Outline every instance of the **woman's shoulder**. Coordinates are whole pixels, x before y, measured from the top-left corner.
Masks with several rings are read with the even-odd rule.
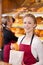
[[[34,41],[39,42],[41,42],[40,38],[38,36],[34,35]]]
[[[33,41],[34,48],[35,46],[36,48],[42,46],[42,43],[39,37],[35,35]]]

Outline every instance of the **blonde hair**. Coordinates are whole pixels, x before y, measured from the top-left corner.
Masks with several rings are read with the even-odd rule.
[[[7,22],[11,22],[10,21],[11,18],[13,23],[15,20],[12,16],[4,16],[6,17],[2,17],[2,26],[5,27],[7,26]]]
[[[35,24],[37,24],[37,22],[35,16],[32,14],[27,14],[22,18],[24,19],[26,17],[31,17],[33,19]]]

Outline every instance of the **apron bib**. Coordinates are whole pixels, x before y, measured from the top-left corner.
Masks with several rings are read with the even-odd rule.
[[[24,51],[24,56],[23,60],[24,64],[29,65],[36,63],[37,61],[34,57],[31,52],[31,46],[34,35],[33,35],[31,40],[31,44],[29,45],[22,44],[22,40],[26,37],[24,37],[21,41],[19,48],[20,51]]]

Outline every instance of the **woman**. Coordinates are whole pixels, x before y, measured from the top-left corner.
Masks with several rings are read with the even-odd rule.
[[[24,51],[24,54],[23,63],[21,64],[26,65],[43,65],[43,50],[42,43],[38,37],[34,34],[34,29],[36,26],[36,20],[34,15],[30,14],[26,14],[23,18],[24,29],[26,33],[26,35],[24,35],[18,39],[19,49],[20,51]]]
[[[3,51],[3,60],[6,62],[10,61],[9,60],[9,55],[10,47],[11,43],[16,43],[18,38],[13,34],[15,33],[12,33],[10,29],[12,25],[15,20],[16,19],[11,18],[13,17],[6,16],[6,17],[3,18],[5,19],[2,18],[3,32],[3,40],[4,38],[3,42],[4,46]]]

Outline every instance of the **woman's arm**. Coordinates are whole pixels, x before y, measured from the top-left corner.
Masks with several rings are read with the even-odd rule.
[[[43,46],[42,42],[38,39],[36,43],[36,49],[38,56],[39,60],[40,61],[32,65],[43,65]]]

